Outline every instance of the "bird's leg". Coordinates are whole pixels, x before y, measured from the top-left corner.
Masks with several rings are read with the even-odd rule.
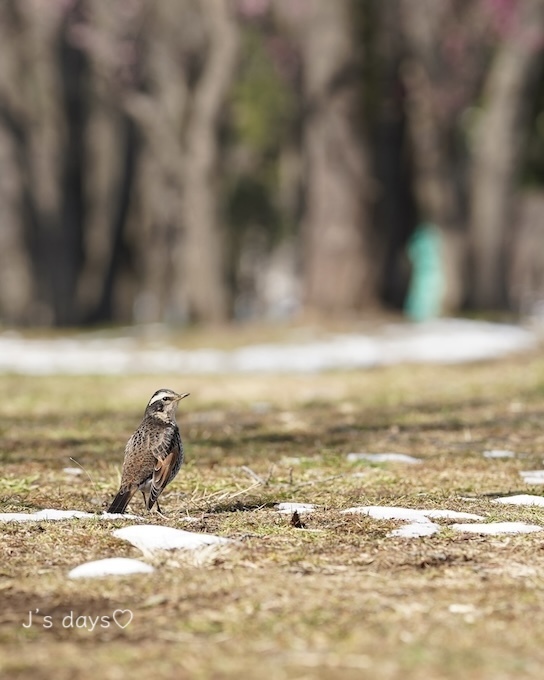
[[[158,500],[156,502],[156,511],[163,519],[167,519],[169,518],[165,515],[163,513],[159,505]]]
[[[146,495],[144,491],[145,490],[141,490],[142,496],[143,494],[144,503],[144,507],[147,508],[147,500]]]

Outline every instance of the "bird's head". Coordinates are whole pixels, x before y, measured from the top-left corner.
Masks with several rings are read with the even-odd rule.
[[[145,415],[157,418],[166,422],[175,420],[175,413],[178,402],[189,395],[189,393],[179,394],[169,389],[163,388],[156,391],[152,396],[146,408]]]

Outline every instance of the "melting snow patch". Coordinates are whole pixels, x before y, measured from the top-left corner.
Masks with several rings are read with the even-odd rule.
[[[150,374],[166,372],[184,374],[213,374],[235,372],[313,372],[332,369],[360,368],[409,362],[432,363],[458,363],[493,358],[533,348],[537,341],[536,333],[511,325],[456,319],[442,319],[418,324],[400,324],[386,327],[374,335],[348,334],[336,335],[306,343],[255,345],[229,351],[210,349],[184,351],[167,345],[142,348],[136,337],[100,338],[81,335],[65,338],[29,339],[13,334],[0,334],[0,372],[36,375],[67,374],[106,374],[115,375],[131,373]]]
[[[415,362],[428,363],[461,363],[499,357],[509,353],[534,347],[537,342],[536,334],[513,325],[456,319],[441,319],[406,328],[400,325],[392,328],[392,334],[398,333],[397,337],[381,339],[383,363]]]
[[[475,606],[471,604],[457,603],[453,603],[448,606],[448,611],[453,614],[461,615],[467,623],[474,623],[477,615],[478,615],[478,611]]]
[[[83,470],[81,468],[75,467],[66,467],[62,469],[64,473],[71,476],[78,476],[82,474],[83,474]]]
[[[457,519],[478,520],[482,520],[485,518],[480,515],[474,514],[472,513],[460,512],[449,510],[443,510],[440,509],[436,510],[425,510],[421,511],[426,515],[424,516],[434,519]]]
[[[376,506],[362,506],[349,508],[341,512],[345,514],[365,514],[376,519],[406,521],[410,523],[400,527],[387,534],[391,536],[402,537],[414,537],[431,535],[437,532],[440,527],[429,519],[458,519],[481,520],[485,518],[477,514],[445,510],[426,510],[398,507]],[[484,534],[527,533],[542,531],[542,526],[520,522],[493,522],[495,523],[454,524],[450,525],[452,529],[462,532],[468,532]],[[544,505],[544,498],[533,496],[518,496],[509,498],[524,499],[524,504]],[[511,502],[506,499],[497,499],[497,502]]]
[[[440,527],[439,525],[431,522],[421,522],[413,522],[400,527],[392,531],[387,535],[392,536],[410,538],[428,536],[433,534],[439,531]]]
[[[144,519],[137,515],[126,513],[121,514],[119,513],[112,513],[104,512],[100,515],[93,515],[96,519],[107,520],[133,520]]]
[[[295,511],[299,513],[309,513],[315,510],[316,506],[313,504],[283,502],[285,503],[279,503],[276,507],[277,511],[283,514],[291,514]]]
[[[496,503],[517,505],[532,506],[544,506],[544,497],[534,495],[523,494],[511,496],[498,498],[491,502]]]
[[[362,460],[366,460],[372,462],[382,463],[383,462],[394,462],[410,464],[418,464],[422,462],[420,459],[406,454],[396,453],[347,453],[347,462],[356,462]]]
[[[78,519],[82,518],[86,519],[109,520],[139,519],[137,516],[125,514],[125,515],[105,513],[100,515],[72,510],[45,509],[34,513],[0,513],[0,522],[6,522],[15,521],[19,522],[38,521],[56,521],[70,519]]]
[[[504,458],[511,458],[515,457],[515,453],[510,450],[502,450],[496,449],[498,450],[487,450],[483,452],[483,457],[493,459]]]
[[[535,470],[531,471],[520,471],[520,475],[521,475],[525,483],[532,485],[544,484],[544,470]]]
[[[421,523],[430,523],[429,518],[436,519],[455,519],[480,520],[485,519],[481,516],[476,514],[452,511],[452,510],[440,510],[413,509],[400,507],[378,506],[362,506],[347,509],[341,512],[348,514],[365,514],[376,519],[395,520],[400,520]]]
[[[399,520],[415,522],[429,522],[423,511],[400,507],[388,506],[361,506],[359,507],[353,507],[342,511],[342,514],[365,514],[375,519],[392,520]]]
[[[172,550],[195,550],[206,546],[230,543],[228,539],[210,534],[198,533],[157,525],[136,525],[118,529],[113,532],[113,536],[126,540],[147,555],[152,555],[155,551]]]
[[[0,513],[0,520],[5,522],[14,521],[25,522],[23,521],[59,520],[79,518],[87,518],[96,517],[96,515],[89,513],[72,510],[68,511],[67,510],[46,509],[33,513]]]
[[[103,577],[111,575],[125,575],[139,573],[151,573],[155,570],[152,566],[136,559],[122,558],[109,558],[85,563],[76,567],[69,572],[68,577],[73,579]]]
[[[542,527],[533,524],[529,524],[522,522],[494,522],[483,524],[454,524],[450,527],[456,531],[465,532],[470,532],[474,533],[495,535],[504,534],[527,533],[538,532],[542,530]]]
[[[473,612],[475,609],[474,605],[470,604],[460,604],[454,603],[449,605],[448,610],[452,613],[464,614]]]

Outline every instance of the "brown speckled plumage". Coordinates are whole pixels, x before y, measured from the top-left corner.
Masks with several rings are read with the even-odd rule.
[[[156,502],[159,511],[158,498],[166,486],[175,478],[184,460],[184,448],[175,418],[175,411],[178,401],[189,394],[180,395],[168,389],[160,389],[153,394],[148,404],[141,424],[129,439],[126,446],[120,489],[108,510],[111,513],[123,513],[135,492],[139,489],[143,495],[146,506],[150,511]]]

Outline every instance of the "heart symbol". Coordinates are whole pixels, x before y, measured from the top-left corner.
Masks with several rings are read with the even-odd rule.
[[[130,609],[126,609],[122,610],[118,609],[113,612],[112,617],[116,624],[121,628],[126,628],[131,622],[133,618],[133,613]]]

